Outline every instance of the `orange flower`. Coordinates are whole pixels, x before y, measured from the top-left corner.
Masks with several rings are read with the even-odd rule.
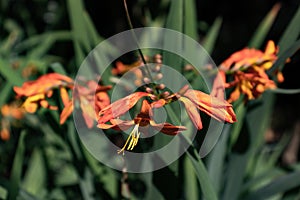
[[[59,89],[61,98],[63,103],[64,107],[60,115],[60,124],[63,124],[73,111],[74,107],[72,98],[70,99],[68,90],[73,90],[73,99],[79,102],[80,107],[83,113],[84,120],[90,129],[93,125],[95,120],[97,120],[97,114],[101,109],[109,104],[109,98],[106,92],[112,86],[100,86],[97,82],[93,81],[89,81],[79,80],[83,83],[78,84],[76,88],[74,88],[74,83],[72,79],[66,76],[55,73],[49,73],[51,74],[46,74],[34,81],[30,81],[26,82],[20,87],[14,87],[15,92],[17,93],[17,97],[27,97],[22,106],[23,106],[26,111],[30,113],[34,113],[40,106],[46,108],[53,110],[57,110],[59,108],[56,106],[48,104],[47,98],[51,98],[53,94],[54,89]]]
[[[248,68],[248,67],[255,66],[259,66],[264,69],[266,70],[270,69],[273,64],[277,59],[278,47],[276,47],[273,41],[269,41],[264,52],[261,51],[256,49],[252,49],[246,48],[237,52],[233,54],[220,65],[220,69],[226,71],[230,70],[231,71],[235,71]]]
[[[36,111],[39,106],[53,110],[58,110],[57,106],[50,105],[46,99],[52,97],[53,92],[53,88],[54,89],[62,87],[69,87],[71,88],[73,84],[73,80],[71,78],[55,73],[51,73],[42,76],[36,80],[34,81],[30,81],[26,82],[21,86],[23,87],[15,87],[13,88],[16,93],[17,93],[17,97],[27,97],[27,98],[23,104],[23,106],[27,112],[32,113],[36,112]]]
[[[25,111],[22,107],[21,109],[17,103],[13,103],[9,105],[7,104],[3,105],[1,108],[1,113],[3,117],[8,117],[19,120],[22,119],[25,113]]]
[[[109,105],[110,101],[109,97],[106,91],[112,88],[109,86],[104,86],[98,85],[98,83],[92,80],[86,81],[74,88],[73,96],[73,100],[69,98],[69,96],[65,88],[61,88],[61,95],[64,106],[65,106],[61,113],[60,118],[60,124],[63,124],[73,111],[74,107],[73,105],[73,101],[78,101],[85,121],[88,128],[92,128],[94,121],[96,121],[98,117],[97,114],[104,107]],[[92,105],[94,101],[95,105]]]
[[[270,69],[274,63],[277,59],[278,47],[276,47],[273,41],[269,41],[264,52],[254,49],[250,49],[246,48],[233,54],[226,60],[220,65],[220,70],[215,81],[213,86],[212,95],[218,98],[224,98],[224,88],[234,88],[229,97],[228,102],[230,103],[238,100],[241,94],[245,94],[245,100],[249,100],[257,98],[266,90],[276,88],[275,82],[269,79],[268,75],[266,74],[266,70]],[[278,73],[279,80],[283,80],[282,74]],[[230,78],[228,83],[225,78],[232,76],[233,80]]]
[[[20,108],[17,102],[14,102],[10,104],[6,104],[1,107],[1,114],[2,116],[1,123],[0,138],[5,141],[10,139],[10,133],[11,125],[17,126],[18,124],[18,120],[21,120],[24,116],[25,112],[24,108]]]
[[[184,96],[179,97],[179,101],[183,102],[184,105],[190,118],[198,130],[202,129],[202,122],[199,114],[198,111],[199,110],[216,119],[220,121],[223,121],[231,123],[236,122],[236,117],[231,104],[224,100],[221,100],[205,93],[195,90],[189,89],[182,95]]]
[[[98,123],[101,124],[105,123],[113,119],[117,118],[125,113],[129,110],[143,97],[149,96],[153,96],[154,95],[144,92],[136,92],[116,101],[104,108],[99,112],[99,116]]]
[[[259,97],[264,91],[268,89],[272,89],[276,88],[276,86],[275,82],[269,79],[266,73],[262,70],[259,73],[257,68],[256,70],[252,70],[247,72],[248,73],[239,71],[234,74],[234,79],[233,81],[228,83],[226,86],[228,88],[234,87],[235,88],[231,94],[228,100],[228,102],[233,102],[239,99],[241,93],[245,95],[246,100],[251,100]]]
[[[126,150],[132,150],[137,144],[140,134],[140,128],[143,128],[142,131],[146,131],[147,130],[149,125],[155,129],[165,134],[170,135],[175,135],[182,131],[187,129],[183,126],[175,126],[169,123],[162,123],[158,124],[152,119],[151,119],[153,115],[152,110],[151,104],[146,100],[143,100],[142,105],[140,112],[134,119],[129,121],[125,121],[120,119],[110,119],[110,124],[100,123],[98,125],[99,128],[104,129],[112,129],[110,128],[117,130],[126,130],[133,127],[133,128],[122,149],[119,150],[118,153],[123,153],[123,155],[126,148],[128,149]]]

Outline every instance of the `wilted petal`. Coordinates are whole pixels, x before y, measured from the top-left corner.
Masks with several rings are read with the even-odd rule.
[[[184,103],[186,110],[189,116],[193,123],[197,128],[199,130],[201,130],[203,128],[201,118],[197,108],[194,104],[194,103],[189,100],[189,99],[184,97],[180,97],[179,100]]]
[[[150,94],[145,92],[136,92],[132,94],[116,101],[104,108],[99,112],[99,116],[98,123],[101,124],[105,123],[110,120],[118,117],[124,114],[125,113],[135,105],[139,99],[146,96],[150,96]]]

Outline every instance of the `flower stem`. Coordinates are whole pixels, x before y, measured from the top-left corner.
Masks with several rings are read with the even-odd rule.
[[[149,69],[149,66],[148,66],[144,56],[139,46],[138,41],[138,40],[135,33],[133,29],[134,29],[132,24],[128,10],[128,9],[127,5],[126,0],[123,0],[124,4],[124,6],[125,10],[128,23],[132,34],[135,42],[137,46],[138,52],[140,54],[142,61],[145,66],[146,72],[152,83],[153,82],[154,82]]]

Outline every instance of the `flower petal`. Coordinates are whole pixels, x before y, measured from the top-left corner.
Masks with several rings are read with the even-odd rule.
[[[201,118],[197,108],[188,98],[184,97],[180,97],[179,100],[180,101],[184,103],[186,110],[189,116],[193,123],[197,128],[199,130],[201,130],[203,128]]]
[[[139,99],[146,96],[150,96],[150,94],[145,92],[136,92],[132,94],[116,101],[112,103],[104,108],[99,112],[99,116],[98,123],[100,124],[105,123],[112,119],[116,118],[124,114],[125,113],[135,105]]]
[[[236,121],[236,117],[235,115],[231,104],[224,100],[221,100],[212,96],[207,94],[200,91],[190,89],[183,95],[185,96],[191,100],[198,108],[199,109],[212,117],[220,121],[225,121],[231,123],[235,122]]]

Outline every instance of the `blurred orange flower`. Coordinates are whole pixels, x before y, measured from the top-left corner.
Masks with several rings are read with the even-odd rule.
[[[73,105],[73,101],[78,101],[83,114],[84,119],[88,127],[91,128],[97,119],[97,113],[104,107],[108,105],[110,101],[107,92],[112,86],[100,86],[97,82],[93,81],[81,81],[81,86],[79,83],[75,88],[73,79],[63,75],[55,73],[49,73],[51,74],[46,74],[34,81],[30,81],[26,82],[20,87],[14,87],[14,90],[17,94],[17,98],[26,97],[26,98],[22,106],[26,111],[26,112],[33,113],[40,107],[46,108],[57,111],[58,107],[54,105],[50,105],[47,98],[51,98],[55,89],[59,89],[61,99],[64,107],[60,115],[60,124],[63,124],[73,111],[74,107]],[[73,100],[69,96],[69,90],[73,91]]]
[[[24,117],[25,113],[25,112],[24,108],[20,107],[17,102],[14,102],[10,104],[6,104],[1,107],[1,114],[2,116],[1,123],[0,138],[5,141],[10,139],[10,132],[11,126],[12,124],[16,125],[15,121],[16,122]]]
[[[27,97],[24,103],[23,102],[23,106],[27,112],[32,113],[36,112],[36,111],[40,106],[46,108],[48,108],[52,110],[58,110],[57,106],[50,105],[46,98],[51,98],[53,94],[53,90],[56,89],[64,87],[72,88],[73,86],[73,80],[70,78],[66,76],[55,73],[49,73],[51,74],[46,74],[37,79],[37,80],[25,82],[22,86],[23,87],[16,87],[16,86],[13,88],[16,93],[18,98],[23,97]]]
[[[220,65],[219,71],[216,79],[213,86],[212,95],[220,98],[224,98],[224,88],[234,88],[230,95],[228,101],[230,103],[238,100],[241,94],[245,94],[245,100],[251,100],[259,97],[264,91],[269,89],[273,89],[277,87],[274,81],[270,79],[265,70],[269,70],[277,59],[278,47],[276,47],[273,41],[269,41],[264,52],[256,49],[250,49],[246,48],[233,54]],[[277,72],[278,81],[283,81],[283,77],[281,72]],[[228,80],[227,82],[228,77],[233,77]]]

